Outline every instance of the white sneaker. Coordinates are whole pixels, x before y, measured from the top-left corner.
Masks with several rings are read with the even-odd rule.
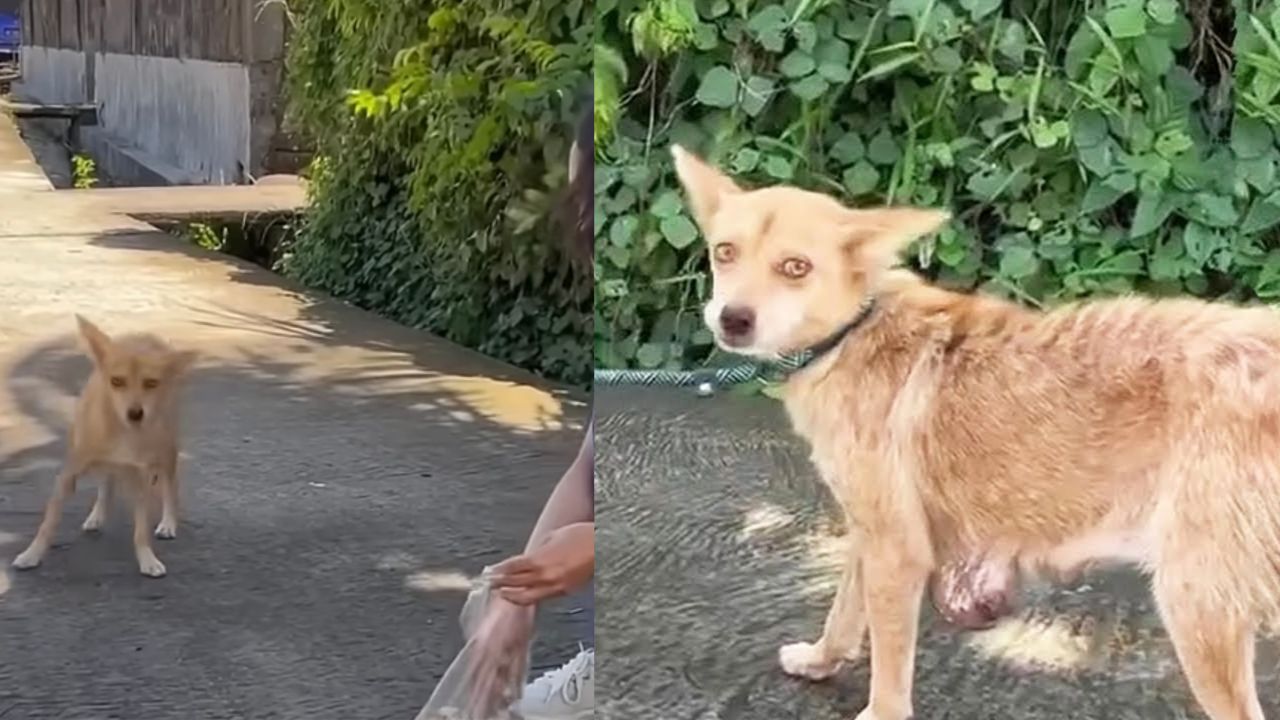
[[[594,649],[584,649],[573,659],[560,668],[551,671],[526,686],[523,695],[513,708],[524,720],[583,720],[594,717],[595,702],[594,691]]]

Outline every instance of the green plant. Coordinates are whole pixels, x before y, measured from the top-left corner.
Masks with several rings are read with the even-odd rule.
[[[94,187],[98,182],[96,175],[96,163],[92,158],[86,155],[77,153],[71,157],[73,174],[73,188],[78,189],[88,189]]]
[[[592,63],[591,12],[580,2],[450,1],[294,0],[290,11],[296,20],[289,58],[290,100],[293,117],[317,142],[320,157],[312,172],[313,208],[281,265],[287,274],[353,302],[552,377],[587,383],[591,364],[589,337],[591,281],[572,272],[553,217],[557,194],[565,181],[572,122]]]
[[[1280,19],[1274,2],[1235,4],[1141,0],[1069,1],[895,0],[885,3],[815,1],[672,0],[696,15],[690,48],[675,54],[638,52],[637,22],[654,3],[620,0],[601,4],[596,42],[626,59],[617,93],[597,96],[597,116],[611,117],[596,175],[597,279],[595,338],[597,361],[604,366],[688,367],[716,360],[699,312],[708,290],[705,252],[674,179],[667,148],[674,141],[703,153],[749,184],[790,183],[829,193],[850,204],[903,203],[948,207],[956,218],[944,231],[917,244],[913,265],[947,287],[989,291],[1041,306],[1087,296],[1135,291],[1268,300],[1280,295],[1280,261],[1273,230],[1280,217],[1276,133],[1280,118]]]
[[[220,232],[207,223],[194,222],[187,225],[182,229],[181,234],[188,242],[204,249],[214,251],[222,251],[226,245],[228,231],[226,227],[221,228]]]

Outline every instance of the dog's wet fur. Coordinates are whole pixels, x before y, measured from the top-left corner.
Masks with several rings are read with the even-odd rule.
[[[930,585],[943,613],[964,626],[985,626],[1010,609],[1022,573],[1074,574],[1096,562],[1128,562],[1149,573],[1156,602],[1194,695],[1212,720],[1261,720],[1253,667],[1255,634],[1273,629],[1280,618],[1280,316],[1274,311],[1187,299],[1108,298],[1041,312],[981,294],[959,294],[935,287],[897,264],[908,244],[945,226],[947,212],[915,208],[852,209],[827,196],[787,186],[748,190],[678,146],[672,151],[691,209],[709,244],[714,284],[704,317],[723,349],[769,359],[822,344],[873,301],[871,315],[828,352],[787,380],[784,400],[795,430],[809,442],[818,472],[843,510],[855,542],[820,639],[781,647],[780,664],[790,674],[823,680],[862,652],[864,635],[870,634],[870,699],[858,720],[904,720],[912,715],[912,676],[921,602]]]
[[[176,537],[178,518],[179,391],[196,355],[192,352],[175,350],[152,334],[132,334],[113,339],[88,320],[77,316],[80,334],[93,361],[93,370],[78,400],[66,462],[55,483],[33,542],[12,562],[17,569],[32,569],[43,562],[57,529],[65,501],[75,492],[78,479],[89,473],[101,474],[96,502],[81,528],[88,533],[102,529],[116,490],[125,490],[132,500],[134,512],[134,549],[140,572],[148,577],[162,577],[168,571],[153,551],[149,521],[151,502],[158,493],[162,515],[153,535],[164,540]]]

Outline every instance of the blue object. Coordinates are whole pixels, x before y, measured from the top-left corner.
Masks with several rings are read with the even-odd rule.
[[[21,22],[17,15],[10,13],[0,12],[0,58],[6,55],[17,56],[21,41]]]

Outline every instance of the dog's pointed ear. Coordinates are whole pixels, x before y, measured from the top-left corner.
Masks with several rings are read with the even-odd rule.
[[[80,334],[87,346],[95,362],[99,365],[103,364],[111,346],[111,340],[104,332],[93,323],[77,313],[76,318]]]
[[[185,350],[175,352],[170,355],[168,366],[168,372],[171,377],[178,377],[183,375],[188,372],[198,359],[198,355],[195,351]]]
[[[676,173],[687,194],[693,217],[705,233],[708,229],[708,223],[719,207],[724,197],[743,191],[732,179],[679,145],[672,145],[671,150],[675,165]]]
[[[843,225],[850,239],[849,246],[862,266],[874,269],[886,269],[898,263],[902,253],[914,240],[940,230],[950,219],[950,213],[942,210],[905,207],[897,208],[881,208],[849,211],[849,217]]]

